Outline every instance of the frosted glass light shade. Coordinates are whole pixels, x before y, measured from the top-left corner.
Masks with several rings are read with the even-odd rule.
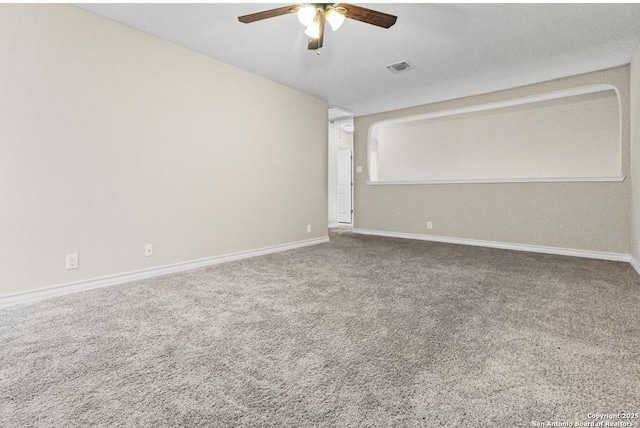
[[[310,25],[309,25],[305,31],[305,34],[309,37],[313,39],[315,39],[319,38],[320,34],[320,27],[318,23],[314,23]]]
[[[341,26],[345,20],[345,16],[333,9],[329,9],[326,14],[326,19],[329,23],[333,31],[337,31]]]
[[[297,15],[299,20],[302,25],[307,27],[312,24],[316,14],[316,10],[314,6],[308,5],[303,7],[298,10]]]

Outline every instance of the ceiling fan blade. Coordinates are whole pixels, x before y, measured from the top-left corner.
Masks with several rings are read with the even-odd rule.
[[[319,20],[319,36],[317,39],[309,38],[308,45],[308,50],[316,50],[322,48],[323,44],[324,31],[325,27],[325,23],[326,21],[324,13],[320,13]]]
[[[342,8],[347,11],[343,14],[348,18],[374,25],[384,28],[388,28],[392,26],[396,23],[397,17],[393,15],[388,14],[354,5],[345,3],[341,3],[336,7],[340,13]]]
[[[238,17],[238,20],[243,23],[251,23],[257,21],[275,17],[295,12],[297,12],[300,6],[296,5],[287,6],[278,8],[255,13]]]

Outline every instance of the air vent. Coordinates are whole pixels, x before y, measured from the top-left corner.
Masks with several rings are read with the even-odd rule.
[[[387,66],[385,67],[389,70],[394,73],[398,73],[407,71],[414,68],[412,64],[407,61],[399,61],[401,62],[394,63]]]

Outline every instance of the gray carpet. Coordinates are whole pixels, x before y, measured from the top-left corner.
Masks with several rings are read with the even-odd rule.
[[[640,280],[629,264],[396,239],[356,236],[340,231],[332,233],[331,243],[0,309],[0,427],[132,426],[468,426],[525,427],[541,421],[588,421],[588,413],[640,412]]]

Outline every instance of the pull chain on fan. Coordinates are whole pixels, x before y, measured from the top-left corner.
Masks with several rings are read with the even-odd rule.
[[[385,28],[389,28],[395,24],[397,17],[392,15],[354,5],[343,3],[329,4],[318,4],[292,5],[237,17],[241,23],[249,23],[296,12],[299,20],[306,27],[305,34],[309,37],[308,44],[308,50],[316,50],[322,47],[323,43],[325,23],[328,22],[333,31],[337,31],[346,18]]]

